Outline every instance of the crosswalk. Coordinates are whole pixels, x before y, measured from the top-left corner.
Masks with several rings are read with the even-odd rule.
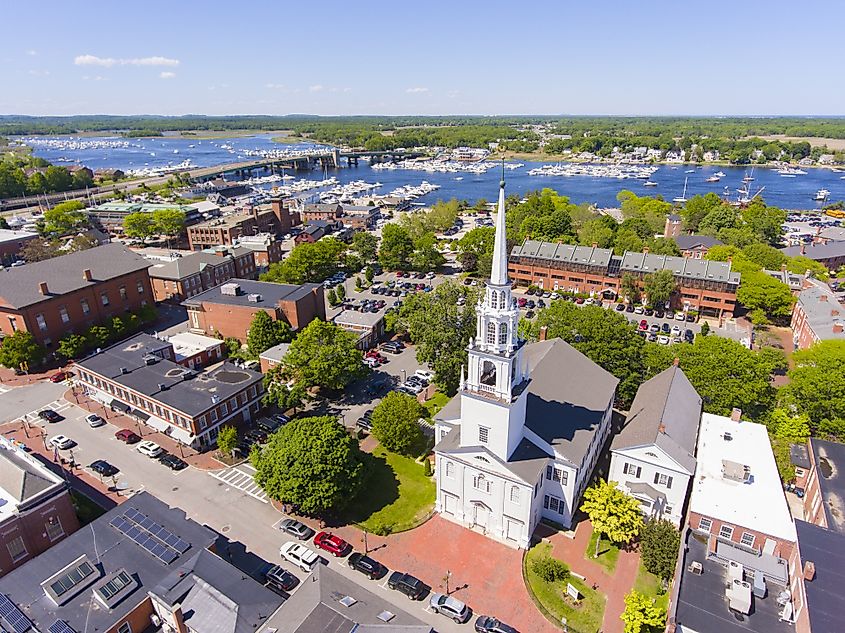
[[[269,503],[266,493],[254,482],[255,469],[250,464],[242,464],[219,471],[209,473],[215,478],[223,482],[232,488],[239,490],[252,497],[264,503]]]

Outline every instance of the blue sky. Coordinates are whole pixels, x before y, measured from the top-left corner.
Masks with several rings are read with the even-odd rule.
[[[845,84],[842,80],[841,26],[845,23],[845,3],[831,1],[606,1],[460,1],[334,2],[205,1],[83,2],[8,0],[2,4],[3,45],[0,51],[0,114],[254,114],[535,114],[845,114]]]

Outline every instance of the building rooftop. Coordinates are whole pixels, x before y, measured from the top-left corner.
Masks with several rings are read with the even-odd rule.
[[[819,340],[840,339],[845,341],[845,306],[841,305],[832,289],[826,286],[822,287],[814,284],[798,293],[798,302],[805,314],[809,325]]]
[[[823,499],[823,506],[829,528],[845,534],[845,444],[812,438],[810,442],[818,470],[818,479]]]
[[[108,244],[42,261],[29,263],[23,266],[6,268],[0,272],[0,305],[18,309],[85,288],[151,267],[149,261],[118,243]],[[43,281],[47,283],[48,292],[46,296],[40,292],[40,285]],[[87,280],[82,273],[86,270],[91,270],[92,280]]]
[[[689,505],[690,511],[738,526],[760,531],[771,536],[795,542],[795,528],[787,505],[765,425],[743,421],[737,422],[727,417],[704,413],[701,420],[697,451],[697,465]]]
[[[608,267],[613,250],[584,246],[577,246],[532,240],[526,240],[520,245],[514,246],[511,252],[511,257],[529,257],[589,265],[601,267]]]
[[[804,256],[813,260],[820,260],[841,257],[845,257],[845,241],[832,241],[825,244],[813,242],[807,245],[793,246],[782,249],[782,253],[789,257]]]
[[[805,580],[804,585],[811,630],[815,633],[836,633],[842,630],[842,615],[845,610],[845,596],[842,590],[845,585],[845,535],[797,519],[796,526],[802,563],[812,562],[815,567],[815,577],[811,580]]]
[[[0,435],[0,521],[33,503],[55,490],[66,487],[63,479],[51,471],[43,464],[32,456],[16,446],[12,441]]]
[[[250,249],[239,247],[225,247],[219,251],[205,250],[179,256],[168,262],[157,262],[152,264],[149,269],[149,273],[152,278],[179,280],[199,273],[208,266],[217,266],[233,262],[233,258],[249,253]]]
[[[0,578],[0,595],[7,597],[39,631],[47,631],[57,620],[63,620],[75,631],[107,631],[149,597],[148,592],[194,556],[214,543],[217,534],[187,518],[183,510],[171,508],[148,493],[142,492],[134,495],[99,518],[55,544],[48,550]],[[151,540],[160,548],[158,557],[116,526],[137,526],[143,521],[166,529],[162,536],[173,535],[172,541],[178,548],[167,546],[157,538]],[[132,581],[112,600],[105,602],[98,590],[111,575],[124,570]],[[57,575],[81,566],[88,574],[69,588],[56,585]],[[2,629],[11,632],[10,624],[3,622]],[[135,527],[149,538],[149,530]],[[239,579],[242,573],[231,568]],[[124,515],[130,515],[136,518],[129,521]],[[174,553],[176,558],[166,563]]]
[[[639,387],[623,427],[613,438],[611,449],[616,450],[654,444],[664,451],[691,475],[695,472],[696,441],[702,408],[702,400],[681,369],[673,365],[644,383]]]
[[[702,235],[694,235],[682,234],[673,238],[680,250],[708,249],[714,246],[724,244],[721,240],[710,236]]]
[[[0,244],[10,242],[37,237],[38,233],[26,230],[22,230],[0,229]]]
[[[290,346],[290,343],[281,343],[266,350],[259,355],[260,358],[276,363],[280,362],[287,352]]]
[[[676,276],[684,278],[706,280],[739,284],[741,275],[731,271],[731,262],[722,262],[637,252],[626,251],[623,255],[620,270],[647,273],[651,273],[663,270],[671,270]]]
[[[374,313],[367,311],[367,312],[351,310],[344,310],[337,315],[333,320],[335,324],[342,327],[367,328],[375,327],[385,316],[379,312]]]
[[[173,347],[177,362],[193,356],[202,352],[213,349],[222,345],[223,341],[216,338],[188,332],[179,332],[168,337],[167,340]]]
[[[161,350],[170,347],[169,343],[161,341],[147,334],[138,334],[75,363],[81,368],[97,374],[193,417],[200,415],[220,402],[224,402],[250,385],[262,382],[262,374],[224,362],[200,372],[191,370],[163,357]]]
[[[807,276],[803,274],[794,273],[787,270],[772,270],[764,269],[763,272],[789,286],[791,291],[799,291],[804,287],[804,283]]]
[[[205,303],[212,303],[228,305],[249,306],[259,308],[269,308],[274,307],[284,301],[297,301],[322,286],[314,283],[298,285],[282,284],[241,279],[232,279],[226,283],[193,296],[181,304],[187,306],[199,306]]]
[[[780,621],[779,615],[782,607],[775,601],[781,589],[771,583],[765,599],[753,597],[751,613],[747,615],[739,614],[729,609],[726,588],[729,581],[727,568],[715,559],[707,557],[707,546],[696,533],[688,531],[686,539],[687,548],[682,553],[683,558],[681,572],[674,582],[679,584],[677,600],[673,606],[675,623],[678,631],[704,633],[795,633],[794,625]],[[692,562],[700,563],[702,567],[701,575],[690,571]]]
[[[311,576],[295,591],[280,610],[267,620],[267,628],[283,633],[431,633],[431,627],[374,593],[323,565],[317,565]]]

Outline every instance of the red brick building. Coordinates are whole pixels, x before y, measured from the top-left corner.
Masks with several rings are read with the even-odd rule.
[[[177,257],[170,262],[152,262],[149,270],[155,301],[181,301],[234,278],[256,279],[258,273],[254,253],[251,249],[236,247],[219,247],[213,250],[192,253]]]
[[[630,274],[641,283],[646,275],[663,270],[672,270],[678,287],[671,300],[672,306],[677,309],[694,310],[705,316],[718,317],[729,317],[733,315],[736,301],[736,292],[740,282],[740,274],[731,271],[731,263],[650,254],[647,250],[641,253],[627,252],[622,256],[615,256],[610,249],[527,240],[514,247],[509,258],[508,272],[509,278],[521,285],[536,285],[548,291],[560,290],[599,295],[610,292],[615,296],[621,292],[621,279],[624,274]]]
[[[276,263],[281,261],[284,253],[281,241],[277,239],[275,235],[267,233],[251,236],[243,236],[236,241],[237,246],[251,250],[255,257],[255,264],[259,271],[263,272],[267,270],[271,264]]]
[[[49,349],[55,349],[58,340],[69,332],[80,332],[89,327],[130,311],[136,311],[154,301],[148,269],[151,262],[125,248],[122,244],[114,243],[0,271],[0,332],[8,336],[19,330],[31,332],[35,340]]]
[[[234,244],[241,237],[268,233],[273,235],[289,233],[293,226],[299,224],[299,215],[291,212],[288,204],[288,200],[283,198],[277,198],[272,200],[269,208],[255,207],[247,213],[228,215],[213,219],[188,227],[187,233],[191,250],[200,250],[213,246]]]
[[[805,349],[822,340],[845,340],[845,306],[839,303],[834,292],[825,283],[810,279],[806,283],[807,287],[798,293],[791,320],[791,327],[793,334],[793,341],[796,349]]]
[[[79,523],[65,481],[46,467],[32,455],[24,451],[5,438],[0,437],[0,497],[3,501],[0,511],[0,576],[4,575],[51,547],[79,528]]]
[[[252,319],[258,311],[265,311],[275,320],[285,320],[294,331],[302,329],[315,318],[326,320],[324,292],[322,284],[289,285],[239,279],[235,279],[228,283],[218,286],[184,301],[183,305],[187,307],[191,331],[212,336],[233,337],[245,342]]]
[[[39,238],[38,234],[33,232],[22,230],[16,230],[0,229],[0,266],[5,267],[11,266],[16,261],[23,258],[19,254],[26,244],[35,239]]]

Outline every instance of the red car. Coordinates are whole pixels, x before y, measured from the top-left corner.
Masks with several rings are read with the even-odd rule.
[[[644,319],[640,321],[639,328],[640,330],[644,331],[648,330],[649,326],[647,321]]]
[[[115,433],[115,438],[127,444],[133,444],[139,442],[142,438],[136,434],[132,431],[127,429],[121,429]]]
[[[345,555],[351,547],[346,541],[339,537],[328,532],[319,532],[314,539],[314,543],[317,547],[326,551],[337,557],[341,557]]]
[[[68,372],[60,371],[50,376],[50,381],[54,383],[58,383],[64,381],[73,375]]]

